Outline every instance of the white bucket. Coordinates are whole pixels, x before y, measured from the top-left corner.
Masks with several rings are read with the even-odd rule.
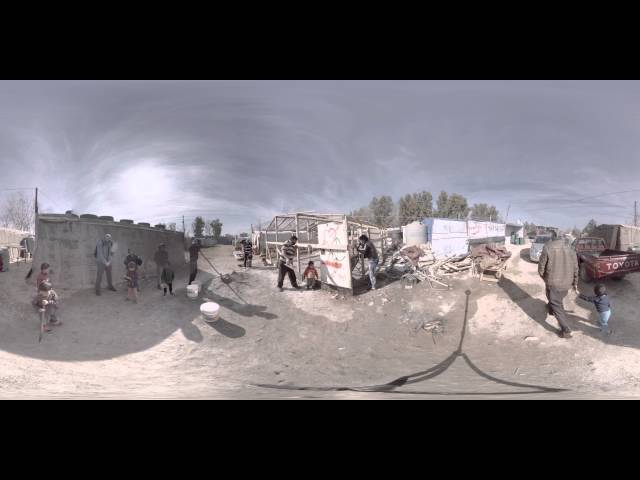
[[[200,310],[206,322],[212,322],[218,319],[219,315],[219,310],[220,308],[218,304],[214,302],[208,302],[201,305]]]
[[[187,286],[187,294],[188,298],[193,299],[199,298],[198,297],[199,291],[199,286],[197,285],[193,285],[193,284]]]

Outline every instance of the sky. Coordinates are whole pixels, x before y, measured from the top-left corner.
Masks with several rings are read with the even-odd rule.
[[[39,187],[41,210],[59,213],[70,210],[152,223],[181,223],[184,214],[188,227],[196,215],[223,221],[223,233],[239,233],[278,214],[299,211],[342,214],[369,203],[373,196],[390,195],[396,202],[401,195],[426,190],[436,198],[441,190],[466,196],[470,203],[493,203],[510,222],[519,220],[562,227],[583,226],[593,217],[598,223],[627,223],[633,220],[634,200],[640,200],[640,82],[614,81],[0,81],[0,201],[11,188]]]

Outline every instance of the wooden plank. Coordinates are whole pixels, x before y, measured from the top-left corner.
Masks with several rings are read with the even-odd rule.
[[[431,276],[429,276],[428,279],[433,282],[446,287],[448,288],[449,286],[448,284],[441,282],[433,277]]]

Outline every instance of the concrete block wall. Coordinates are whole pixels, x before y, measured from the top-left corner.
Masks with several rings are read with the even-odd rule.
[[[160,243],[166,243],[170,260],[177,272],[185,268],[185,241],[183,232],[175,232],[138,225],[98,219],[81,219],[66,215],[47,214],[39,216],[37,227],[36,250],[33,263],[36,273],[43,262],[50,263],[53,272],[52,279],[54,287],[76,289],[94,287],[97,270],[96,260],[94,254],[96,243],[108,233],[112,235],[112,241],[118,245],[113,261],[113,280],[115,284],[121,284],[126,271],[124,261],[129,247],[145,261],[139,270],[141,275],[155,276],[156,266],[152,259]],[[103,288],[107,282],[103,277]]]

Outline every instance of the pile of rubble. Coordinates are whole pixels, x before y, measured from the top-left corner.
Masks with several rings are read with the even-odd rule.
[[[468,254],[447,257],[437,260],[428,243],[418,246],[392,247],[394,249],[386,252],[385,261],[382,267],[388,275],[400,277],[408,288],[419,281],[427,281],[433,289],[435,284],[448,288],[450,287],[444,280],[447,276],[462,273],[472,268],[472,261]]]
[[[470,257],[472,260],[472,274],[479,277],[482,281],[485,272],[493,272],[498,279],[502,276],[502,272],[507,269],[507,260],[511,257],[511,253],[503,246],[491,246],[483,244],[471,247]]]

